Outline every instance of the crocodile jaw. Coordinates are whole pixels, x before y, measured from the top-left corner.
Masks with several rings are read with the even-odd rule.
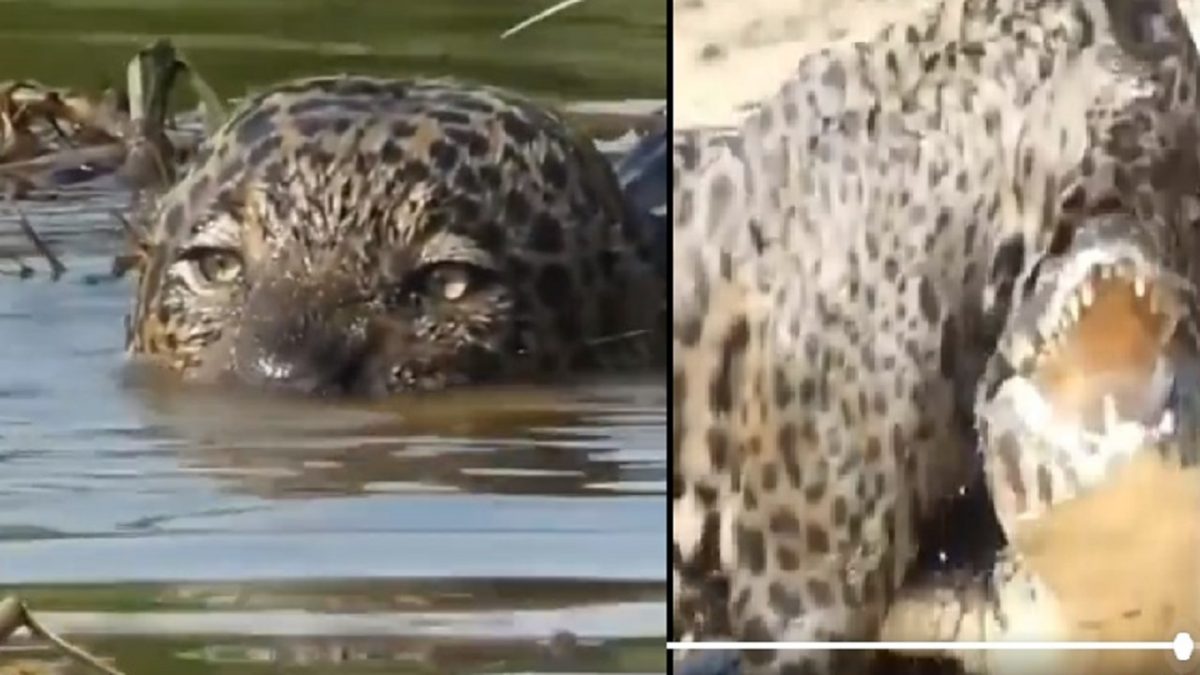
[[[979,422],[990,491],[1001,525],[1010,537],[1021,520],[1039,517],[1052,505],[1075,497],[1104,482],[1112,471],[1137,454],[1173,438],[1177,423],[1170,405],[1176,370],[1175,336],[1185,311],[1185,285],[1153,263],[1136,247],[1107,242],[1074,251],[1054,262],[1001,341],[1000,352],[1013,366],[1012,374],[1002,381],[990,399],[981,401]]]

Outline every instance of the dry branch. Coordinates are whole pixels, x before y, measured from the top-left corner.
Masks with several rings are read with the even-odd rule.
[[[47,261],[51,268],[51,278],[57,280],[66,272],[67,268],[34,229],[22,210],[17,207],[9,199],[9,206],[17,216],[18,222],[26,236],[30,239],[36,249]]]

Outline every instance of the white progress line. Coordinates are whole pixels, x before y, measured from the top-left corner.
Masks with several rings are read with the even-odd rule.
[[[707,641],[693,642],[667,642],[668,650],[791,650],[836,651],[886,650],[891,651],[941,651],[945,652],[962,651],[1171,651],[1179,661],[1189,661],[1195,648],[1195,644],[1189,633],[1181,632],[1171,641],[960,641],[843,642],[789,641],[771,642]]]
[[[1119,651],[1174,651],[1174,642],[1149,642],[1145,641],[1129,642],[1054,642],[976,641],[930,642],[912,641],[888,642],[735,642],[702,641],[698,642],[667,642],[668,650],[807,650],[840,651],[880,650],[897,651],[1019,651],[1038,650],[1091,651],[1096,650]]]

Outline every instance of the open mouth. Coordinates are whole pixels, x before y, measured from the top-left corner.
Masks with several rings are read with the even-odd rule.
[[[1174,382],[1172,350],[1176,329],[1184,310],[1181,286],[1172,278],[1143,272],[1144,265],[1112,259],[1090,261],[1085,270],[1077,270],[1068,286],[1060,283],[1051,296],[1036,302],[1036,328],[1027,325],[1021,349],[1011,350],[1018,355],[1017,376],[1001,388],[1024,425],[1063,444],[1112,443],[1118,436],[1140,444],[1150,438],[1172,433],[1174,421],[1168,404]]]

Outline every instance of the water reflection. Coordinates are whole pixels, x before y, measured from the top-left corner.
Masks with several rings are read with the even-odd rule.
[[[174,386],[122,365],[120,317],[127,304],[126,284],[84,285],[79,276],[104,268],[103,258],[72,257],[70,275],[58,285],[43,281],[0,284],[0,330],[7,338],[0,355],[0,466],[0,581],[26,583],[203,579],[439,578],[664,580],[665,571],[665,386],[656,376],[587,381],[564,386],[507,388],[359,404],[306,401]]]
[[[619,494],[662,494],[665,486],[664,456],[653,448],[661,446],[665,412],[665,390],[653,374],[633,382],[583,382],[570,387],[511,387],[396,398],[381,403],[352,405],[270,397],[252,393],[179,388],[143,371],[136,374],[133,388],[144,405],[146,427],[163,429],[185,440],[177,450],[183,467],[190,472],[211,476],[229,490],[266,498],[297,498],[391,492],[416,493],[451,491],[474,494],[510,494],[556,496]]]
[[[642,0],[611,0],[584,3],[544,25],[502,42],[498,37],[505,28],[549,4],[536,0],[509,1],[451,0],[429,3],[344,0],[222,0],[210,3],[169,3],[135,0],[48,3],[38,0],[4,2],[4,21],[0,31],[0,79],[35,79],[58,86],[98,87],[117,78],[133,51],[161,36],[170,36],[223,96],[239,96],[249,87],[290,77],[341,72],[389,75],[452,75],[558,96],[595,99],[640,96],[663,97],[667,73],[666,2]]]

